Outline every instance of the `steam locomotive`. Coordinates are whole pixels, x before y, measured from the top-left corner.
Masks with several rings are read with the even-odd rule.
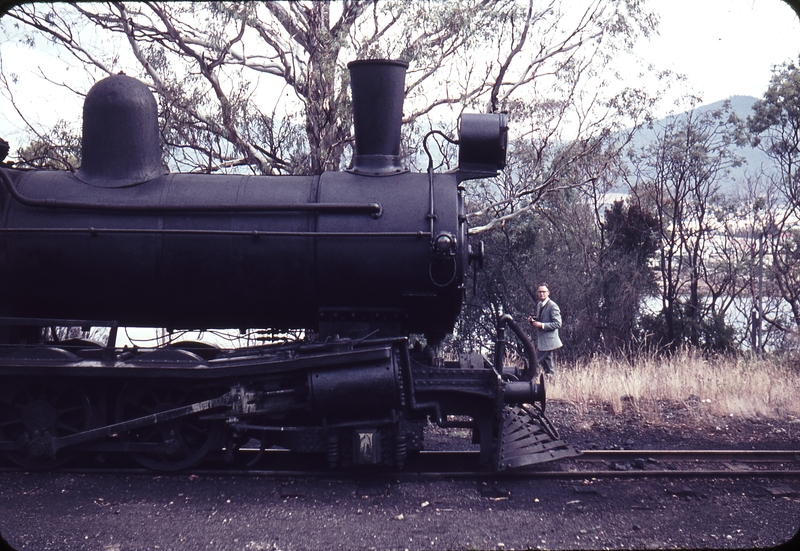
[[[388,60],[360,60],[349,63],[356,147],[351,170],[311,176],[258,176],[166,173],[162,164],[156,102],[146,85],[121,73],[97,82],[84,99],[82,165],[77,172],[0,169],[0,453],[25,468],[52,468],[80,452],[128,454],[146,467],[169,471],[193,467],[213,452],[233,453],[247,441],[303,453],[324,454],[332,467],[378,464],[400,469],[410,453],[422,449],[426,424],[471,428],[483,467],[501,470],[574,454],[545,417],[545,380],[537,373],[534,347],[510,316],[501,317],[493,363],[475,355],[448,362],[441,354],[441,341],[454,327],[465,291],[468,266],[482,264],[482,249],[470,247],[460,186],[465,180],[495,176],[505,165],[507,125],[505,114],[464,114],[460,121],[458,170],[447,173],[410,173],[400,162],[400,129],[407,62]],[[117,346],[117,330],[123,327],[158,327],[171,329],[260,328],[306,330],[304,340],[231,348],[189,341],[149,348]],[[518,335],[527,351],[528,369],[503,367],[506,327]],[[53,327],[107,327],[107,343],[78,338],[57,340]]]

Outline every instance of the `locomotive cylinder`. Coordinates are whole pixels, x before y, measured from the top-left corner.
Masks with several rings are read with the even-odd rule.
[[[384,414],[392,408],[400,409],[397,366],[388,358],[384,361],[376,361],[369,365],[357,365],[331,370],[317,370],[309,374],[309,386],[311,394],[311,403],[315,415],[339,419],[351,417],[356,418]]]

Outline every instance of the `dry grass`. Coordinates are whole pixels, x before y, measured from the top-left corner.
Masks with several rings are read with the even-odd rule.
[[[780,418],[800,416],[800,369],[786,361],[737,357],[707,359],[694,351],[684,350],[668,358],[644,354],[635,360],[599,356],[573,363],[560,362],[557,375],[547,388],[548,399],[567,401],[584,413],[602,406],[613,414],[617,414],[630,407],[640,414],[658,416],[665,403],[683,406],[699,415]]]

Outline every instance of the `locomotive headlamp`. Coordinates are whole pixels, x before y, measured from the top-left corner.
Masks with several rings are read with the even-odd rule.
[[[492,114],[472,114],[466,113],[461,115],[459,134],[459,172],[463,180],[496,176],[505,166],[506,162],[508,125],[506,113]]]
[[[436,252],[443,255],[455,254],[456,240],[454,235],[448,232],[441,232],[436,237],[433,245]]]

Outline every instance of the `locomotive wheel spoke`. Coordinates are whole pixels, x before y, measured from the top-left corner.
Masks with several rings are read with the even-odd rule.
[[[203,428],[190,424],[185,427],[187,433],[192,433],[200,435],[204,435],[206,432]]]
[[[37,456],[24,451],[30,443],[38,439],[50,437],[66,437],[89,429],[92,425],[92,408],[87,395],[81,387],[61,381],[51,381],[46,383],[33,382],[24,386],[18,385],[7,390],[0,399],[0,440],[16,442],[21,451],[8,452],[7,457],[16,464],[29,469],[45,469],[57,467],[69,460],[72,455],[68,450],[60,451],[53,456]]]
[[[82,407],[80,406],[76,406],[74,407],[68,408],[64,408],[60,410],[63,415],[66,416],[82,411]]]
[[[77,426],[66,421],[61,419],[59,419],[55,427],[61,432],[65,432],[67,434],[74,434],[82,430],[80,426]],[[73,410],[74,412],[78,410]]]
[[[20,425],[24,424],[22,418],[23,408],[17,404],[10,403],[4,399],[0,399],[0,435],[2,435],[4,427],[10,427],[16,425]]]
[[[164,471],[174,471],[189,468],[201,462],[210,451],[218,448],[223,440],[224,425],[219,422],[202,421],[196,417],[189,416],[135,429],[121,435],[123,439],[130,442],[151,444],[159,446],[158,451],[134,454],[134,459],[147,468]],[[143,383],[129,383],[122,391],[117,401],[116,416],[117,423],[173,409],[214,397],[212,392],[182,386],[170,383]]]

